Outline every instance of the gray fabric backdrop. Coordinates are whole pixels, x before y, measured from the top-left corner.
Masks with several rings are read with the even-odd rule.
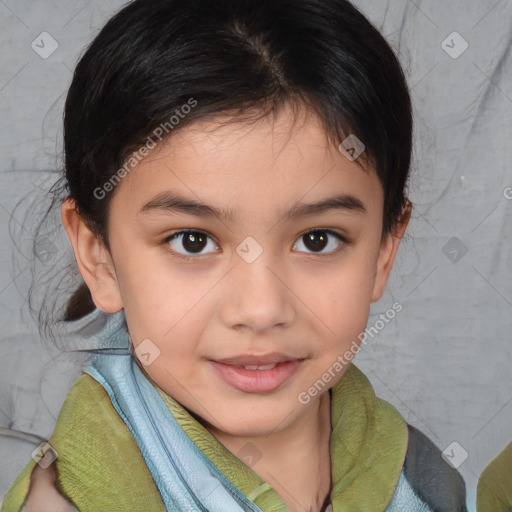
[[[394,404],[408,421],[425,432],[457,466],[467,481],[470,508],[473,508],[476,478],[488,462],[512,440],[512,343],[512,167],[512,2],[508,0],[357,0],[357,4],[382,31],[400,55],[413,94],[416,125],[414,164],[409,194],[416,208],[384,298],[373,307],[369,325],[378,328],[355,361],[367,374],[380,396]],[[78,56],[109,16],[124,3],[119,0],[0,0],[0,38],[2,65],[0,71],[0,263],[0,319],[1,325],[0,426],[48,438],[64,397],[79,372],[78,360],[42,344],[26,304],[33,263],[30,257],[30,230],[24,220],[27,213],[36,218],[41,202],[37,196],[49,185],[48,172],[60,166],[62,104]],[[25,464],[37,443],[0,435],[0,498]],[[37,249],[39,270],[51,280],[50,268],[60,250],[67,250],[66,240],[52,232]],[[396,299],[404,309],[382,329],[375,323]]]

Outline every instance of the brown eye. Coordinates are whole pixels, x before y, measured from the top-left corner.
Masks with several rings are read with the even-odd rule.
[[[307,248],[313,251],[320,251],[324,249],[328,242],[328,238],[324,232],[320,231],[315,231],[307,234],[303,236],[304,241]]]
[[[188,230],[190,231],[180,231],[170,236],[166,241],[173,251],[179,253],[180,255],[187,256],[191,254],[202,254],[202,252],[208,245],[213,246],[213,249],[217,249],[216,245],[207,234],[200,231]]]
[[[326,229],[316,229],[303,234],[300,238],[298,243],[301,242],[307,250],[304,252],[319,253],[321,254],[334,252],[342,243],[346,241],[340,234],[332,230]],[[322,252],[325,248],[329,248],[330,250]]]

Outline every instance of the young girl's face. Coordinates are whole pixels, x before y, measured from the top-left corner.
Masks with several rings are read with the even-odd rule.
[[[145,369],[154,382],[190,410],[216,428],[232,435],[264,435],[289,427],[318,404],[319,394],[303,399],[312,385],[332,368],[324,393],[338,381],[347,367],[348,360],[332,375],[333,364],[352,346],[366,326],[370,303],[380,297],[396,251],[396,240],[389,236],[381,245],[383,191],[376,174],[347,159],[335,146],[329,144],[318,118],[307,112],[294,122],[289,108],[273,120],[267,117],[254,124],[223,124],[204,120],[179,130],[164,144],[155,149],[120,182],[111,201],[108,226],[113,272],[110,295],[118,298],[102,306],[110,312],[124,308],[134,348],[143,347]],[[253,370],[242,367],[258,364],[268,368]]]

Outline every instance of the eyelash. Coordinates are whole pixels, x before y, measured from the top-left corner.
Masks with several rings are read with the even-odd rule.
[[[215,239],[203,231],[195,229],[188,229],[175,232],[164,239],[163,243],[168,251],[171,255],[188,261],[200,259],[205,254],[197,254],[193,256],[188,256],[177,252],[173,250],[168,246],[169,242],[177,238],[181,235],[184,235],[188,233],[197,233],[202,234],[212,240]],[[333,229],[325,228],[314,228],[303,233],[296,239],[299,240],[308,234],[312,233],[321,232],[336,237],[341,244],[341,247],[327,253],[321,253],[309,252],[305,254],[325,256],[326,257],[331,256],[337,253],[342,249],[343,245],[350,243],[348,239]]]

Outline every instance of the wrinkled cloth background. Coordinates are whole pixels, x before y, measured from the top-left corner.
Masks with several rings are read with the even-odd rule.
[[[428,435],[457,467],[467,481],[469,509],[474,507],[477,475],[512,439],[512,9],[511,0],[359,0],[354,3],[373,21],[400,55],[412,92],[416,124],[414,161],[409,191],[415,209],[385,296],[373,308],[368,325],[377,328],[357,356],[356,363],[368,375],[379,396],[393,403],[407,420]],[[27,306],[28,289],[35,275],[36,282],[56,284],[55,269],[69,273],[74,262],[62,230],[51,229],[31,248],[31,234],[43,202],[42,194],[56,178],[50,172],[62,166],[62,107],[77,58],[105,22],[125,2],[85,0],[0,0],[0,39],[2,64],[0,70],[0,323],[0,499],[38,445],[37,437],[13,438],[17,431],[48,439],[65,396],[79,372],[83,354],[66,352],[42,341]],[[396,300],[404,306],[401,312],[383,326],[377,322]],[[50,56],[44,55],[56,44],[42,32],[47,32],[59,46]],[[52,292],[51,300],[66,295],[59,290]]]

